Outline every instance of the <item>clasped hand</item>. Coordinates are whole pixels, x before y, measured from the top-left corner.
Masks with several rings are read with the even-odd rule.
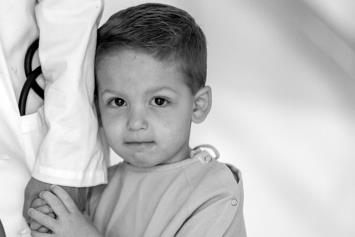
[[[28,215],[32,218],[30,225],[31,229],[31,233],[33,237],[76,237],[80,236],[93,237],[102,237],[98,231],[90,222],[87,217],[82,214],[68,193],[61,187],[54,185],[50,187],[50,191],[42,191],[37,199],[34,200],[31,207],[28,211]],[[51,230],[47,233],[41,233],[46,229]],[[43,226],[39,229],[37,228]]]

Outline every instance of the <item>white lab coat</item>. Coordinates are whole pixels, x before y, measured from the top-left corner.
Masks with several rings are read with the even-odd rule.
[[[0,218],[4,225],[7,237],[22,236],[30,236],[22,215],[22,209],[25,186],[31,176],[45,182],[69,186],[89,186],[106,182],[106,163],[103,156],[102,147],[97,134],[98,126],[93,104],[93,91],[94,87],[93,68],[97,26],[103,7],[102,0],[0,0]],[[45,101],[44,105],[37,95],[31,92],[27,106],[27,116],[20,117],[17,104],[20,92],[25,80],[23,65],[24,55],[29,45],[40,36],[39,57],[45,79]]]

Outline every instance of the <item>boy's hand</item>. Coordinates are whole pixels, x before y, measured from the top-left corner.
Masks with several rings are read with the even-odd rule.
[[[31,178],[29,182],[27,184],[25,190],[25,194],[23,210],[23,216],[26,220],[27,223],[29,223],[30,219],[28,215],[28,210],[32,204],[33,201],[37,198],[38,198],[38,194],[43,191],[49,190],[52,184],[46,183],[38,180],[34,178]],[[86,195],[85,188],[63,187],[69,194],[74,200],[80,208],[80,210],[84,210],[84,204],[86,200]]]
[[[51,189],[52,192],[46,191],[40,193],[40,197],[47,203],[54,212],[56,216],[56,218],[49,216],[34,208],[29,208],[29,216],[40,224],[52,231],[54,233],[42,233],[38,231],[32,231],[32,237],[47,237],[51,236],[62,237],[76,237],[80,236],[91,237],[101,237],[100,233],[97,230],[87,219],[80,211],[71,198],[65,190],[58,186],[52,186]]]
[[[34,200],[35,199],[39,196],[38,195],[41,191],[48,190],[50,189],[51,184],[45,183],[33,178],[31,178],[27,184],[25,190],[25,194],[23,210],[23,216],[28,224],[30,221],[30,219],[27,213],[27,212],[31,205]]]
[[[48,215],[53,218],[55,218],[55,215],[52,209],[47,204],[43,199],[39,198],[37,198],[32,202],[31,207],[43,213],[44,214]],[[48,233],[49,231],[49,229],[43,226],[36,221],[32,219],[31,218],[29,225],[31,229],[42,233]]]

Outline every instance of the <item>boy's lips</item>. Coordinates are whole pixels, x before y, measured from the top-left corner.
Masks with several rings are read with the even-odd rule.
[[[155,142],[153,141],[125,141],[124,144],[125,145],[131,149],[138,150],[145,150],[151,148],[155,145]]]
[[[148,141],[142,140],[127,140],[123,142],[126,144],[134,144],[132,145],[137,144],[142,144],[149,143],[147,144],[151,143],[155,143],[154,141],[150,141],[146,140]]]

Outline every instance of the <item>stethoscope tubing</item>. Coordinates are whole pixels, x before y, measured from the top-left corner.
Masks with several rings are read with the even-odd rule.
[[[24,85],[21,91],[19,101],[19,107],[20,115],[22,116],[26,115],[26,107],[28,95],[31,88],[33,88],[33,85],[35,81],[36,83],[36,79],[41,73],[41,67],[38,67],[28,75]],[[44,94],[43,91],[42,93]]]
[[[24,68],[26,77],[30,76],[29,75],[32,71],[32,65],[33,57],[39,46],[39,39],[37,39],[30,45],[26,53],[24,63]],[[38,85],[37,81],[34,81],[31,85],[31,87],[36,93],[39,96],[43,99],[44,97],[44,90]]]
[[[30,89],[33,89],[36,94],[43,99],[44,99],[44,91],[38,84],[36,80],[38,76],[42,73],[41,67],[39,66],[34,70],[32,70],[32,63],[33,57],[39,45],[39,40],[37,39],[30,45],[25,55],[24,63],[24,67],[26,78],[25,84],[22,88],[20,95],[19,101],[18,103],[20,115],[23,116],[26,114],[26,108],[27,100],[29,93]]]

